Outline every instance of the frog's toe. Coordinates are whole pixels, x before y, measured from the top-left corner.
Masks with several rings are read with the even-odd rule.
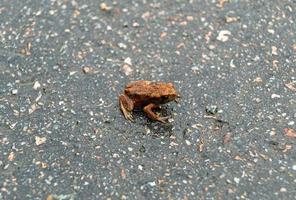
[[[135,120],[133,118],[133,116],[129,111],[126,117],[126,119],[127,119],[131,121]]]
[[[167,123],[167,120],[171,117],[168,116],[166,117],[158,117],[157,120],[163,123]]]
[[[133,108],[133,104],[126,96],[122,95],[120,95],[119,100],[120,109],[122,112],[125,118],[126,119],[132,121],[133,121],[133,117],[131,111],[132,113]]]
[[[126,109],[122,109],[123,114],[126,119],[132,121],[133,121],[133,117],[132,113],[127,111]]]

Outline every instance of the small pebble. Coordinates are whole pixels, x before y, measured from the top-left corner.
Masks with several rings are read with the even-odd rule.
[[[191,144],[192,143],[188,140],[185,140],[186,143],[189,147]]]
[[[280,98],[281,96],[277,94],[272,94],[271,97],[272,99],[276,98]]]
[[[134,28],[135,26],[135,28],[140,26],[140,24],[136,22],[135,21],[132,25]]]
[[[103,11],[110,11],[111,9],[111,7],[107,5],[107,4],[103,2],[103,3],[100,4],[100,9]]]
[[[238,185],[240,181],[240,179],[236,177],[235,177],[234,180]]]
[[[43,137],[35,136],[35,144],[39,146],[40,145],[45,143],[47,139],[45,138],[47,137]]]
[[[254,80],[255,83],[262,83],[263,81],[261,77],[256,77]]]
[[[18,91],[17,89],[13,89],[12,91],[11,89],[11,94],[15,95],[19,92]]]
[[[236,17],[226,17],[225,20],[227,23],[237,22],[238,20],[238,18]]]
[[[208,115],[209,114],[213,115],[217,114],[218,110],[218,107],[215,105],[210,105],[206,107],[206,111]]]
[[[274,34],[276,32],[272,29],[268,29],[267,31],[272,34]]]
[[[41,84],[37,81],[36,81],[33,86],[33,89],[36,90],[41,87]]]
[[[93,71],[93,68],[89,66],[84,66],[82,69],[82,70],[85,74],[90,73]]]
[[[118,43],[118,47],[122,49],[127,49],[127,45],[123,43]]]
[[[130,65],[131,67],[132,63],[131,58],[129,57],[127,57],[124,61],[124,63]]]
[[[272,47],[272,54],[274,55],[278,55],[277,51],[277,47],[273,46]]]
[[[141,170],[143,170],[143,166],[142,165],[138,165],[138,169]]]
[[[222,42],[224,42],[228,41],[229,37],[231,34],[231,32],[227,30],[224,30],[220,31],[216,39]]]
[[[132,74],[133,70],[128,64],[124,64],[122,68],[123,71],[126,76],[128,76]]]

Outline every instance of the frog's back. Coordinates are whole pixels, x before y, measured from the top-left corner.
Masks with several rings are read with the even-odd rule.
[[[138,96],[144,95],[144,96],[150,93],[151,91],[151,82],[149,81],[145,81],[141,80],[139,81],[135,81],[128,84],[127,85],[125,89],[125,93],[129,95],[133,95]]]

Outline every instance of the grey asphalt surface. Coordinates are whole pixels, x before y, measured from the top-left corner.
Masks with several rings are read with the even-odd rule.
[[[296,199],[296,23],[296,0],[237,0],[221,1],[210,0],[120,1],[30,0],[24,1],[0,0],[0,195],[0,199],[172,199]],[[131,123],[124,119],[118,108],[118,96],[129,81],[142,79],[158,81],[173,82],[182,97],[178,103],[172,102],[164,106],[159,113],[171,116],[169,123],[163,124],[149,120],[142,112],[134,112],[135,122]]]

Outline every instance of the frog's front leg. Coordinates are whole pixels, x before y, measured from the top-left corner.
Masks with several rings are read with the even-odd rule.
[[[166,121],[164,120],[166,120],[170,117],[161,117],[156,114],[151,110],[157,108],[160,106],[152,103],[144,107],[144,111],[148,116],[150,118],[154,120],[161,121],[159,122],[166,123]]]
[[[133,99],[131,99],[127,96],[123,94],[122,93],[119,97],[119,102],[120,108],[125,118],[131,121],[133,121],[133,118],[132,113],[131,113],[134,108],[134,104],[132,100]]]

